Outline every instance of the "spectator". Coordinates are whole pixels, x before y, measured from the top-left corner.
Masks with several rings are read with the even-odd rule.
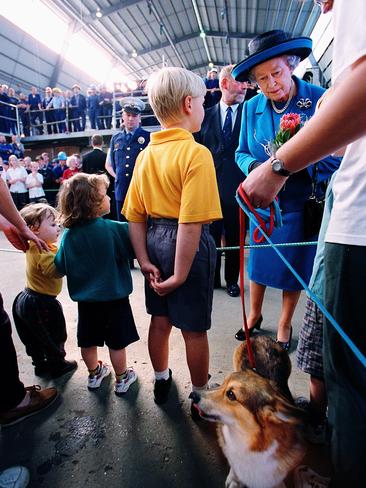
[[[55,111],[52,109],[47,109],[48,106],[51,102],[53,98],[52,91],[51,87],[46,87],[45,92],[45,96],[43,100],[41,105],[43,110],[44,110],[45,115],[47,132],[49,135],[52,134],[58,134],[55,116]]]
[[[66,164],[67,168],[63,173],[61,181],[61,183],[70,178],[76,174],[80,172],[80,170],[77,166],[77,158],[73,155],[67,158]]]
[[[72,126],[73,122],[75,119],[75,113],[74,108],[71,104],[72,93],[69,89],[64,92],[65,104],[66,120],[67,128],[67,132],[71,133],[72,131]]]
[[[22,125],[22,136],[29,137],[30,135],[30,126],[29,107],[26,96],[22,91],[19,95],[18,109],[20,118]]]
[[[14,106],[9,107],[9,116],[11,120],[7,121],[9,122],[9,132],[12,134],[17,134],[18,132],[18,126],[17,121],[16,108],[15,106],[17,106],[19,102],[18,98],[15,96],[15,92],[13,88],[9,88],[8,92],[9,102],[10,103]]]
[[[66,166],[67,156],[65,152],[61,151],[60,151],[57,156],[57,163],[53,170],[56,180],[55,178],[55,183],[60,184],[62,179],[63,174],[67,167]]]
[[[34,203],[43,202],[45,198],[45,193],[43,189],[43,182],[44,180],[42,174],[39,173],[39,163],[35,161],[36,162],[31,162],[30,168],[31,172],[27,177],[25,183],[29,191],[29,199],[30,203]]]
[[[9,116],[10,118],[10,106],[9,108],[10,99],[7,93],[8,91],[8,86],[4,84],[0,86],[0,132],[9,133],[10,124]]]
[[[80,94],[80,85],[74,84],[72,88],[73,94],[71,98],[71,104],[73,108],[74,112],[74,116],[73,127],[75,132],[81,131],[85,131],[86,121],[86,100],[84,95]],[[80,121],[81,118],[81,123]]]
[[[65,118],[65,99],[60,89],[56,87],[53,90],[53,97],[45,109],[48,110],[54,108],[55,120],[57,123],[59,133],[63,133],[66,131]]]
[[[99,97],[96,92],[96,89],[94,85],[91,85],[90,89],[88,91],[87,105],[91,127],[92,129],[96,129],[99,120],[99,116],[101,111],[99,105]],[[99,129],[99,124],[98,127]]]
[[[21,144],[17,135],[12,135],[11,138],[11,148],[12,154],[16,155],[19,158],[23,158],[24,156],[24,147],[22,143]]]
[[[113,104],[113,94],[107,90],[105,85],[100,85],[99,105],[101,109],[100,119],[100,123],[98,128],[103,129],[111,129],[112,114]]]
[[[12,153],[12,148],[10,144],[7,144],[6,139],[7,138],[3,135],[0,135],[0,157],[2,157],[3,161],[7,162],[9,157]]]
[[[30,169],[31,161],[32,163],[31,157],[27,156],[24,159],[20,158],[19,157],[19,162],[21,166],[25,168],[28,174],[32,173],[31,172],[31,167]]]
[[[28,192],[25,183],[26,179],[28,175],[25,169],[21,166],[20,166],[18,158],[14,155],[9,156],[9,168],[6,174],[6,180],[10,188],[10,192],[13,199],[14,203],[19,211],[27,202]]]
[[[81,157],[79,153],[74,153],[72,156],[76,158],[76,168],[80,170],[82,169],[82,166]]]
[[[208,72],[207,77],[205,80],[206,90],[207,88],[204,105],[206,109],[218,103],[221,97],[221,94],[219,84],[219,79],[217,78],[218,72],[217,68],[213,68]]]
[[[37,92],[37,88],[33,86],[31,89],[31,93],[28,96],[28,107],[30,114],[30,123],[31,127],[36,129],[36,133],[43,135],[43,120],[42,105],[42,101],[40,96]]]
[[[46,198],[50,205],[55,206],[56,195],[56,191],[58,187],[57,183],[55,182],[56,178],[52,169],[49,164],[48,153],[43,153],[42,155],[35,158],[39,165],[39,172],[43,177],[43,188],[46,194]]]
[[[102,150],[103,142],[103,137],[99,134],[94,134],[92,137],[92,144],[93,150],[82,157],[82,171],[89,174],[100,174],[106,172],[105,166],[106,158],[106,153]]]

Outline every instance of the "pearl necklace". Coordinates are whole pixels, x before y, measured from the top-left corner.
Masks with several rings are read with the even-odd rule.
[[[273,110],[278,114],[282,114],[288,107],[294,95],[295,89],[295,84],[293,80],[292,81],[292,82],[290,90],[289,97],[286,103],[283,108],[280,109],[276,107],[275,102],[272,100],[270,100]]]

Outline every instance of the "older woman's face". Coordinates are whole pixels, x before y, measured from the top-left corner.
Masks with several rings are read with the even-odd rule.
[[[292,73],[288,65],[285,57],[278,57],[264,62],[253,68],[253,73],[258,84],[264,95],[271,100],[278,102],[286,102],[289,97],[291,87],[292,79],[291,77]]]

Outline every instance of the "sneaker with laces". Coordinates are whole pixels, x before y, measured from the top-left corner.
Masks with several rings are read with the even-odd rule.
[[[128,390],[131,384],[135,382],[137,378],[137,376],[133,368],[129,367],[126,371],[127,374],[125,378],[121,379],[120,381],[116,381],[115,386],[115,393],[117,396],[121,396],[125,394]]]
[[[172,372],[169,368],[169,378],[166,380],[163,379],[159,380],[155,380],[154,385],[154,399],[155,403],[159,405],[164,403],[167,401],[172,381]]]
[[[108,376],[110,373],[110,369],[108,365],[99,360],[98,362],[99,364],[99,370],[97,374],[93,375],[94,376],[89,375],[88,380],[88,389],[95,389],[99,388],[104,378]]]

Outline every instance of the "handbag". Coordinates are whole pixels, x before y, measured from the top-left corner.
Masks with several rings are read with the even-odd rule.
[[[315,236],[319,233],[323,215],[325,203],[325,195],[319,199],[316,194],[317,188],[317,183],[318,167],[315,163],[314,173],[312,179],[312,190],[311,194],[308,199],[305,203],[304,208],[304,235],[305,239],[309,239]]]

